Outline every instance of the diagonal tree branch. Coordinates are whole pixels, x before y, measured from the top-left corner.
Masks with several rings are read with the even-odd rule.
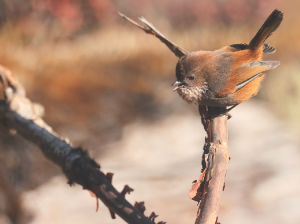
[[[72,147],[68,139],[61,137],[56,133],[41,118],[43,111],[42,106],[31,102],[25,95],[25,92],[16,78],[12,75],[10,71],[0,66],[0,76],[2,80],[3,88],[5,96],[3,100],[0,100],[0,124],[9,129],[14,129],[23,137],[39,146],[42,151],[47,158],[60,166],[67,177],[70,185],[77,183],[84,187],[83,188],[91,191],[112,211],[117,214],[128,223],[133,224],[153,224],[153,217],[149,218],[144,215],[139,209],[131,205],[124,197],[125,193],[133,190],[129,188],[125,190],[121,194],[114,188],[104,173],[100,171],[100,165],[91,158],[86,151],[80,148],[76,148]]]
[[[144,25],[143,26],[139,24],[123,14],[119,12],[119,15],[126,20],[136,26],[143,30],[147,33],[151,34],[155,36],[165,44],[166,44],[169,49],[178,57],[180,58],[181,57],[188,54],[189,52],[182,48],[178,46],[169,40],[162,34],[150,23],[143,17],[139,18]]]

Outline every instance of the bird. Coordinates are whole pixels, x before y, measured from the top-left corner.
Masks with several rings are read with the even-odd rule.
[[[283,14],[280,10],[275,9],[266,20],[253,38],[249,43],[235,44],[227,46],[215,51],[198,51],[185,53],[180,58],[176,66],[176,76],[177,80],[171,86],[177,85],[174,90],[180,95],[182,99],[192,104],[203,105],[211,107],[227,107],[232,106],[232,108],[256,95],[267,70],[275,69],[280,63],[279,61],[263,61],[262,57],[264,53],[269,54],[275,53],[276,49],[265,42],[277,29],[283,20]]]

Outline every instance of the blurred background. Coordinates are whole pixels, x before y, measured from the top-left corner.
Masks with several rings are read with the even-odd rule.
[[[188,199],[188,194],[192,181],[200,176],[202,149],[205,134],[198,115],[196,106],[185,103],[169,86],[175,81],[175,66],[178,60],[168,48],[153,36],[146,34],[118,16],[119,11],[135,20],[142,15],[168,38],[188,51],[203,50],[214,50],[230,44],[249,42],[270,13],[276,8],[284,12],[284,20],[280,27],[267,42],[278,50],[273,55],[265,55],[265,60],[280,60],[281,66],[269,72],[258,95],[232,111],[233,118],[229,121],[230,153],[231,158],[218,219],[222,224],[229,223],[249,224],[254,223],[300,223],[300,144],[299,140],[300,106],[300,45],[299,12],[300,2],[295,0],[151,0],[0,0],[0,64],[10,69],[22,82],[30,99],[45,106],[45,121],[58,133],[69,138],[76,145],[88,149],[101,165],[103,171],[115,173],[113,183],[119,191],[126,183],[136,190],[126,198],[131,202],[146,201],[146,216],[153,211],[159,215],[159,219],[171,223],[194,223],[197,210],[197,203]],[[0,134],[0,223],[6,224],[73,223],[124,223],[122,219],[111,220],[108,210],[100,203],[99,212],[95,212],[95,200],[78,186],[70,188],[60,169],[45,159],[39,148],[17,135],[10,135],[2,130]]]

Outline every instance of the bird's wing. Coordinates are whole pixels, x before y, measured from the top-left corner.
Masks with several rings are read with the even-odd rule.
[[[258,77],[265,71],[276,68],[280,63],[279,61],[254,61],[256,62],[246,63],[240,66],[238,70],[231,75],[232,78],[230,79],[229,80],[225,87],[214,97],[218,98],[221,98],[229,96],[229,95],[234,93],[245,86],[256,78]]]
[[[233,44],[226,47],[225,47],[227,51],[233,52],[240,51],[247,49],[248,49],[249,45],[245,43],[241,44]]]
[[[244,64],[239,67],[238,72],[237,83],[235,92],[240,89],[259,76],[265,71],[276,68],[280,63],[279,61],[257,61],[253,62]]]

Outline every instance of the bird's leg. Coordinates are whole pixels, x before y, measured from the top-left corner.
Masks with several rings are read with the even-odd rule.
[[[237,105],[234,105],[228,108],[224,107],[209,107],[208,111],[208,115],[211,119],[216,117],[226,115],[229,119],[233,116],[228,112],[230,111],[238,105],[240,104],[235,104]]]

